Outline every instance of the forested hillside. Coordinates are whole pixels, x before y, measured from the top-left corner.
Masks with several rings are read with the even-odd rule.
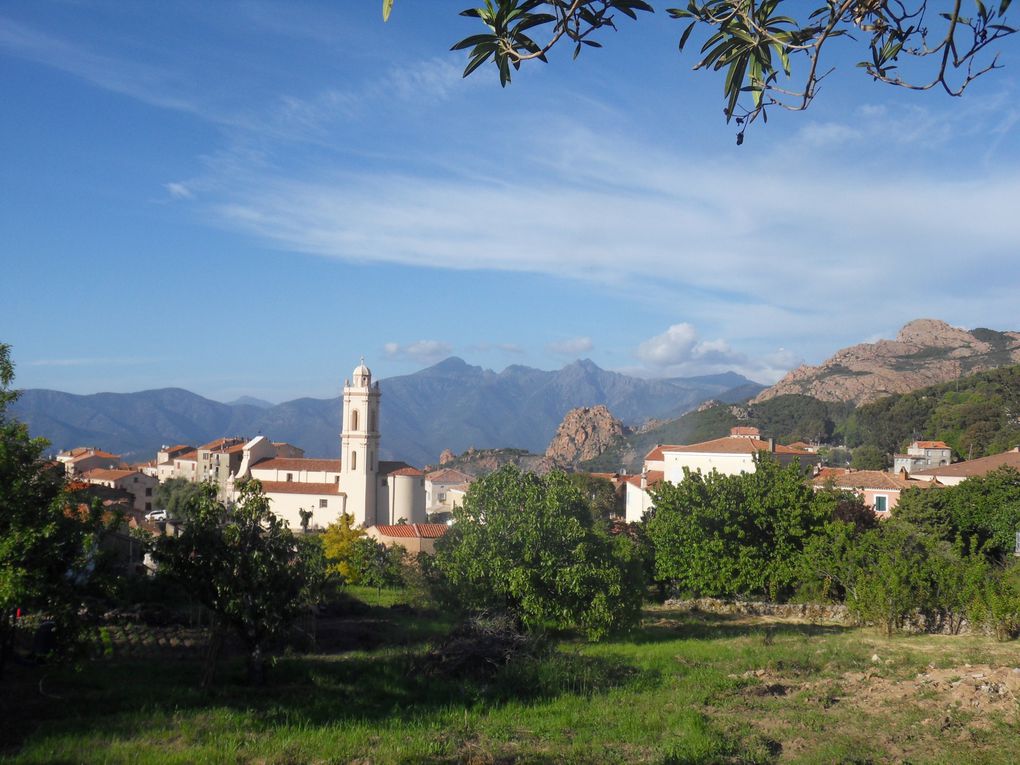
[[[691,412],[650,429],[624,436],[597,458],[583,465],[590,470],[639,469],[644,455],[658,444],[689,444],[725,436],[734,425],[753,425],[782,444],[800,440],[850,448],[872,447],[887,455],[901,451],[914,439],[943,440],[951,446],[957,459],[973,458],[1001,452],[1020,444],[1020,365],[995,369],[905,394],[894,395],[855,408],[852,403],[824,402],[805,395],[782,395],[751,405],[718,405]]]

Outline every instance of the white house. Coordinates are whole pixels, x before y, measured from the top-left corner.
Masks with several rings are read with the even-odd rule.
[[[679,484],[684,478],[685,470],[707,474],[713,471],[726,475],[755,472],[755,457],[761,452],[767,453],[784,465],[796,461],[806,470],[820,461],[818,455],[803,449],[775,444],[774,439],[763,440],[757,427],[732,427],[729,436],[691,445],[659,445],[647,454],[641,476],[632,476],[627,480],[626,517],[627,522],[638,521],[653,505],[648,489],[663,480]]]

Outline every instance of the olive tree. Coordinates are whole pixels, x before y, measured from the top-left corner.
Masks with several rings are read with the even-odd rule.
[[[454,523],[447,534],[437,543],[435,567],[444,580],[448,598],[464,608],[506,610],[527,627],[580,628],[594,641],[612,631],[633,626],[639,617],[644,587],[640,550],[627,536],[612,537],[592,519],[592,512],[581,491],[561,472],[540,476],[507,466],[471,484],[463,506],[454,509]]]
[[[267,643],[282,633],[309,604],[315,594],[312,585],[323,579],[317,569],[325,566],[321,551],[300,543],[285,523],[271,512],[260,483],[255,479],[242,484],[238,500],[229,508],[215,497],[215,487],[205,484],[183,509],[183,528],[179,535],[158,537],[154,544],[154,556],[161,574],[177,580],[200,602],[214,613],[216,622],[203,685],[211,683],[225,626],[231,628],[248,652],[248,680],[258,685],[265,681]]]

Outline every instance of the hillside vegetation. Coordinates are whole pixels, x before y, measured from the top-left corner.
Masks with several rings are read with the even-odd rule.
[[[848,402],[829,402],[798,394],[777,396],[760,403],[740,406],[720,404],[686,414],[652,428],[621,437],[599,457],[582,464],[585,469],[597,471],[638,470],[645,455],[658,444],[689,444],[725,436],[735,425],[753,425],[782,444],[800,440],[856,448],[869,445],[886,454],[902,451],[913,439],[943,440],[952,447],[956,458],[974,458],[1001,452],[1020,444],[1020,364],[991,370],[908,393],[894,395],[857,407]]]

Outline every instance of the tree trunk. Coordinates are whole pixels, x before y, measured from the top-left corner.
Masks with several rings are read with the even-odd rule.
[[[250,649],[247,666],[248,676],[248,680],[251,685],[260,686],[265,684],[266,680],[266,661],[260,644],[257,644]]]
[[[210,639],[204,662],[203,673],[200,685],[204,689],[208,689],[214,684],[216,667],[224,642],[224,631],[214,613],[211,617]]]

